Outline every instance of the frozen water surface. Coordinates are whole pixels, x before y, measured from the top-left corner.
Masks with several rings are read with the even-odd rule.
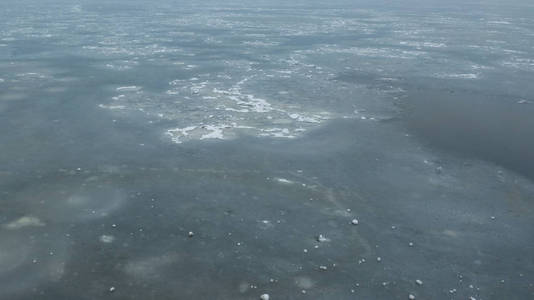
[[[530,299],[534,298],[534,5],[526,1],[377,1],[239,1],[5,0],[0,2],[0,223],[0,299]]]

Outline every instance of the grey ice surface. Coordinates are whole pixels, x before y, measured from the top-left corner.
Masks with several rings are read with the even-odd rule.
[[[534,299],[534,8],[530,1],[244,1],[2,0],[0,8],[0,300],[127,299],[261,299],[351,299]]]

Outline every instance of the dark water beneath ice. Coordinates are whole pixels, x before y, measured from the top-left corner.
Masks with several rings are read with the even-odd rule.
[[[306,2],[288,4],[271,2],[237,3],[82,1],[5,1],[0,4],[0,262],[0,299],[258,299],[267,292],[271,299],[407,299],[410,293],[418,299],[527,299],[534,297],[534,91],[530,82],[534,74],[534,8],[529,3],[416,3],[412,6],[337,2],[327,4]]]

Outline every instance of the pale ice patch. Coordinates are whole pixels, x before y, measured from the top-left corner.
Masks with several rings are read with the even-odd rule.
[[[71,7],[71,12],[77,13],[82,12],[82,8],[81,5],[75,5]]]
[[[103,243],[112,243],[115,239],[115,237],[111,235],[101,235],[99,238],[99,240]]]
[[[121,94],[117,96],[113,96],[112,99],[113,100],[118,101],[116,100],[120,100],[120,99],[125,97],[125,95],[123,94]]]
[[[62,93],[66,91],[67,91],[67,87],[57,86],[53,87],[48,87],[43,89],[43,91],[50,93]]]
[[[300,122],[317,123],[321,123],[325,118],[321,116],[316,115],[310,116],[306,116],[296,113],[292,113],[288,115],[290,116],[289,117],[296,120]]]
[[[392,48],[355,47],[346,48],[340,47],[337,45],[326,45],[313,50],[308,50],[301,52],[304,53],[335,54],[349,54],[366,57],[384,58],[405,59],[414,59],[427,54],[425,51],[407,50]]]
[[[27,97],[27,95],[23,93],[20,93],[16,92],[14,93],[7,93],[0,95],[0,99],[6,101],[14,101],[23,99]]]
[[[262,41],[257,40],[253,41],[245,41],[241,43],[244,45],[256,47],[266,47],[277,46],[281,43],[277,42],[271,41]]]
[[[263,220],[259,221],[259,227],[262,229],[267,230],[265,229],[270,229],[274,227],[274,224],[269,220]]]
[[[181,128],[168,129],[165,134],[169,136],[173,142],[179,144],[187,141],[194,140],[221,139],[231,139],[236,137],[237,131],[242,130],[252,130],[256,128],[249,126],[239,125],[235,123],[221,124],[205,124],[189,126]]]
[[[168,129],[166,134],[170,136],[172,141],[176,143],[181,143],[183,142],[182,138],[188,136],[190,131],[194,130],[198,127],[196,126],[187,126],[189,127],[181,128]]]
[[[302,289],[308,289],[312,288],[315,284],[313,280],[309,277],[305,276],[299,276],[294,279],[294,281],[296,286]]]
[[[33,79],[43,79],[48,77],[46,75],[34,72],[28,72],[26,73],[22,73],[16,74],[16,77],[22,78]]]
[[[100,104],[97,106],[104,109],[115,110],[122,110],[127,108],[123,105],[110,105]]]
[[[116,90],[119,91],[140,91],[141,89],[140,87],[136,86],[124,86],[120,87],[117,87]]]
[[[274,178],[274,180],[280,183],[285,184],[292,184],[296,183],[294,181],[283,178]]]
[[[47,218],[57,220],[73,220],[84,221],[107,216],[112,212],[118,209],[122,204],[124,200],[124,196],[122,192],[115,190],[101,187],[90,191],[85,191],[81,193],[76,193],[61,199],[57,199],[49,204],[47,207]]]
[[[255,97],[254,95],[245,95],[237,94],[239,95],[234,95],[227,97],[230,99],[235,101],[237,105],[243,107],[252,111],[262,113],[272,111],[273,109],[270,103],[263,99]]]
[[[273,105],[266,100],[258,97],[252,94],[247,94],[242,92],[242,86],[253,77],[246,77],[233,85],[229,90],[222,90],[217,88],[213,88],[212,91],[215,94],[221,95],[233,101],[242,109],[246,109],[255,112],[262,113],[269,112],[275,110],[272,106]]]
[[[285,128],[268,128],[266,129],[261,129],[261,133],[258,135],[262,136],[266,136],[280,138],[295,138],[296,136],[292,134],[291,133],[289,129]]]
[[[108,63],[104,65],[105,68],[117,71],[123,71],[132,69],[133,67],[138,65],[139,64],[137,61],[129,60],[121,60],[123,61],[118,60],[120,61],[115,61],[112,63]]]
[[[488,24],[503,25],[510,25],[512,24],[508,21],[502,20],[498,20],[494,21],[488,21]]]
[[[124,268],[124,272],[129,275],[135,277],[146,279],[152,279],[150,278],[159,279],[159,274],[164,268],[179,262],[181,258],[178,254],[174,253],[169,253],[159,256],[155,256],[137,260],[133,260],[127,263]]]
[[[302,63],[288,67],[284,61],[284,68],[264,72],[252,69],[249,62],[227,61],[228,67],[247,73],[232,84],[228,82],[234,77],[226,73],[214,74],[198,73],[188,79],[175,79],[167,82],[170,87],[167,91],[158,93],[143,90],[137,86],[125,86],[116,88],[117,95],[110,97],[114,102],[101,104],[99,107],[112,110],[141,111],[151,119],[156,117],[170,121],[176,121],[178,126],[167,128],[164,133],[174,143],[182,143],[194,140],[213,140],[234,139],[240,134],[277,138],[296,138],[309,129],[329,119],[335,118],[337,114],[318,110],[314,107],[302,107],[299,102],[291,101],[282,95],[288,95],[289,91],[262,91],[261,95],[256,94],[256,87],[265,80],[264,75],[275,74],[277,78],[282,78],[281,74],[293,72],[302,78],[300,68],[323,69],[319,66]],[[301,55],[295,55],[291,58],[295,60]]]
[[[413,47],[420,49],[423,48],[443,48],[448,46],[444,43],[436,42],[429,42],[411,41],[402,41],[398,43],[401,45]]]
[[[294,72],[290,70],[278,70],[277,73],[286,74],[291,74]]]
[[[224,139],[223,130],[223,128],[228,127],[224,125],[220,126],[211,125],[207,125],[203,128],[211,132],[205,134],[200,137],[201,140],[206,139]]]
[[[31,216],[24,216],[22,217],[9,223],[2,225],[2,227],[8,229],[13,230],[20,229],[26,227],[38,227],[45,226],[45,223],[40,220],[39,218]]]
[[[477,79],[479,78],[479,74],[471,73],[440,73],[433,75],[438,78],[449,79]]]
[[[248,109],[238,109],[227,107],[223,108],[227,111],[239,112],[244,113],[250,112],[250,110]]]
[[[181,94],[186,95],[198,95],[202,93],[204,88],[210,83],[207,81],[198,82],[200,79],[197,77],[193,77],[188,80],[177,79],[170,81],[169,84],[172,88],[166,91],[166,94],[171,95],[177,95]]]
[[[513,57],[508,59],[501,62],[500,65],[511,68],[523,70],[528,71],[534,71],[534,59],[528,58]]]
[[[64,235],[53,231],[47,231],[46,234],[40,234],[31,237],[11,230],[0,230],[0,275],[2,279],[2,287],[0,290],[0,299],[14,299],[19,292],[30,290],[45,282],[49,283],[58,281],[65,275],[65,261],[67,260],[66,241]]]

